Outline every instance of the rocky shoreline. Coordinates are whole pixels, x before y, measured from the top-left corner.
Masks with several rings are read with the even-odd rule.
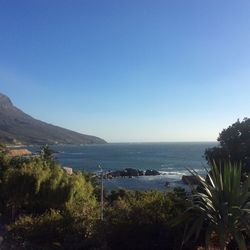
[[[145,171],[137,169],[131,168],[126,168],[123,170],[118,170],[109,172],[103,175],[105,176],[102,176],[106,179],[111,179],[119,177],[127,177],[129,178],[141,176],[152,176],[161,175],[161,173],[156,170],[149,169]]]
[[[105,179],[124,178],[131,178],[143,176],[152,176],[165,175],[158,171],[153,169],[142,170],[133,168],[124,168],[126,169],[113,171],[103,174],[103,178]],[[197,180],[194,176],[188,175],[183,175],[181,179],[182,183],[186,185],[197,185]],[[170,185],[169,184],[168,180],[165,185],[166,186]]]

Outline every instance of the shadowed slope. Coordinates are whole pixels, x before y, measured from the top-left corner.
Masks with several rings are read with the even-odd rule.
[[[103,139],[93,136],[81,134],[73,131],[49,124],[38,120],[33,118],[14,106],[11,101],[8,97],[0,93],[0,137],[3,142],[9,143],[38,144],[53,144],[57,143],[70,144],[83,144],[106,143]]]

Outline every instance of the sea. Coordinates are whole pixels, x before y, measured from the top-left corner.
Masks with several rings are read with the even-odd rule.
[[[206,149],[216,146],[217,142],[176,142],[174,143],[111,143],[99,145],[55,145],[50,147],[55,153],[56,159],[64,166],[70,167],[77,170],[100,174],[100,166],[105,173],[116,170],[121,170],[127,168],[133,168],[141,170],[153,169],[159,171],[162,175],[154,176],[142,176],[130,178],[126,177],[122,178],[104,179],[104,187],[109,190],[116,189],[147,190],[155,189],[164,190],[167,186],[171,188],[180,186],[186,188],[181,180],[181,176],[189,174],[188,169],[192,169],[196,171],[201,175],[205,175],[205,168],[208,168],[204,155]],[[29,147],[33,152],[37,148]]]

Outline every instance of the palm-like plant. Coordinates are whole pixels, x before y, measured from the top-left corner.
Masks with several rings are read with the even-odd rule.
[[[237,164],[225,163],[222,168],[214,163],[210,172],[207,170],[207,180],[193,170],[189,172],[198,180],[198,188],[194,188],[191,184],[192,192],[191,198],[192,202],[192,206],[185,211],[183,218],[187,221],[186,228],[187,228],[184,239],[184,243],[187,242],[194,234],[197,239],[200,234],[201,230],[205,230],[205,238],[206,248],[208,246],[212,236],[216,235],[219,240],[220,249],[224,249],[231,240],[235,240],[240,250],[244,250],[247,249],[245,238],[250,236],[250,174],[243,183],[241,180],[241,166]]]

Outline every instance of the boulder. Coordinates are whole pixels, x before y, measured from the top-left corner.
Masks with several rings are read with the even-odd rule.
[[[146,170],[145,175],[148,176],[153,176],[160,175],[160,173],[156,170],[149,169],[151,170]]]
[[[131,168],[125,168],[127,169],[114,171],[107,173],[108,174],[104,175],[104,178],[113,179],[111,178],[120,177],[130,177],[141,176],[143,175],[143,171],[137,169]]]
[[[69,175],[72,175],[73,173],[73,169],[70,167],[63,167],[64,171]]]
[[[142,176],[143,175],[143,171],[141,171],[137,169],[130,168],[126,168],[124,171],[125,176]]]

